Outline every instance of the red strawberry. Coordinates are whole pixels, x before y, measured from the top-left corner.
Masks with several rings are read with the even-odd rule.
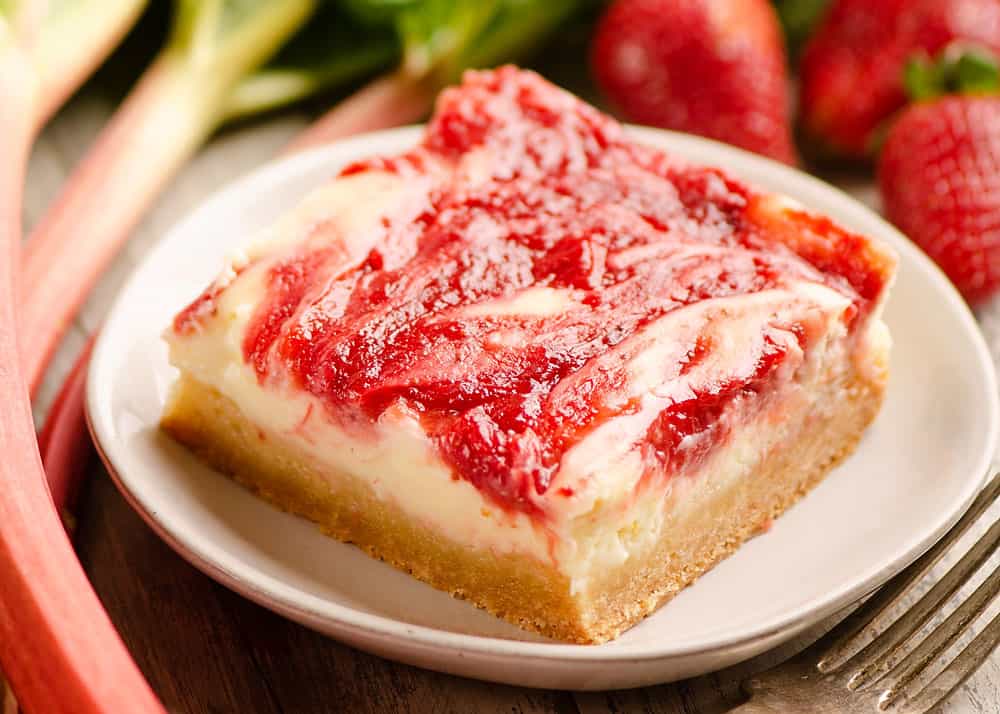
[[[1000,0],[835,0],[804,50],[800,67],[802,123],[806,133],[830,152],[852,158],[863,158],[871,153],[877,131],[888,118],[907,103],[901,80],[905,63],[916,55],[934,55],[955,41],[964,41],[1000,52]]]
[[[906,110],[891,127],[882,150],[879,165],[879,182],[886,215],[938,263],[972,305],[982,300],[1000,288],[1000,96],[981,92],[1000,89],[1000,77],[995,64],[970,63],[958,81],[959,89],[974,89],[977,94],[948,96],[918,102]],[[915,83],[924,95],[933,90],[934,83],[943,84],[950,70],[928,66],[930,80]]]
[[[698,134],[725,141],[788,163],[795,163],[796,155],[790,131],[790,112],[785,52],[775,11],[767,0],[617,0],[600,20],[592,45],[592,66],[599,85],[629,120]]]

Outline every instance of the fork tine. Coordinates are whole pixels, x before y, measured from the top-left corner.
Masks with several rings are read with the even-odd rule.
[[[860,667],[851,677],[848,683],[849,688],[857,689],[886,673],[905,655],[900,647],[948,600],[995,551],[1000,543],[1000,521],[997,521],[976,543],[931,589],[894,622],[858,653],[847,661],[849,665]]]
[[[983,630],[954,660],[914,697],[908,700],[903,710],[907,714],[924,714],[943,701],[969,677],[992,653],[1000,641],[1000,614],[997,614]],[[880,708],[885,709],[886,705],[880,704]]]
[[[921,557],[892,579],[823,638],[824,652],[816,666],[823,673],[834,672],[846,663],[850,656],[854,638],[897,601],[899,597],[926,574],[994,501],[1000,493],[1000,474],[996,474],[982,491],[959,521],[934,545]]]
[[[980,614],[986,610],[1000,590],[1000,570],[994,570],[969,598],[935,629],[887,675],[887,679],[893,680],[890,687],[881,695],[880,701],[887,703],[894,701],[908,684],[956,640]]]

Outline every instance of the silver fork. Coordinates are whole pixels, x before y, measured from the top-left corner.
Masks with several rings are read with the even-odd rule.
[[[989,606],[1000,589],[1000,569],[996,570],[937,627],[927,627],[928,622],[995,551],[1000,541],[1000,521],[994,524],[950,570],[914,604],[887,627],[882,624],[901,599],[921,580],[1000,495],[1000,473],[994,477],[952,529],[924,555],[891,580],[825,636],[788,661],[743,682],[743,689],[751,695],[749,702],[732,710],[733,714],[818,714],[854,712],[890,712],[894,714],[924,714],[945,700],[958,687],[988,658],[1000,640],[1000,615],[995,616],[961,652],[925,686],[919,686],[919,676],[949,648]],[[904,646],[920,633],[925,637],[911,649]],[[874,635],[873,639],[858,650],[860,639]]]

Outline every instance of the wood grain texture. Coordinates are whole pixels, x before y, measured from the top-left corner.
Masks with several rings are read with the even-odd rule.
[[[738,684],[743,677],[779,662],[820,635],[824,625],[783,647],[726,671],[674,684],[627,691],[601,693],[546,692],[489,684],[429,672],[360,653],[283,619],[231,593],[194,569],[165,546],[128,507],[96,461],[93,476],[80,501],[78,541],[80,554],[95,587],[144,673],[170,710],[179,713],[238,713],[389,712],[580,713],[717,714],[741,702]],[[218,136],[172,184],[93,294],[57,356],[35,408],[41,417],[87,334],[97,328],[127,273],[171,224],[213,190],[271,157],[307,121],[305,116],[287,116],[238,128]],[[55,120],[40,139],[31,163],[25,210],[26,224],[33,224],[114,106],[118,95],[97,83],[85,89]],[[986,714],[1000,711],[1000,655],[996,655],[942,709],[949,714]],[[835,177],[841,185],[871,204],[875,195],[870,181],[853,177]]]

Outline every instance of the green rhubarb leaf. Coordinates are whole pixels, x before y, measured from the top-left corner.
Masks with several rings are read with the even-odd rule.
[[[464,69],[495,66],[502,63],[523,61],[526,56],[539,48],[548,37],[588,3],[577,0],[504,0],[495,16],[481,34],[455,54],[449,63],[446,81],[455,81]]]
[[[405,11],[424,4],[424,0],[340,0],[340,4],[355,18],[365,24],[371,26],[394,27],[401,12]]]
[[[367,22],[376,22],[395,27],[402,49],[402,70],[415,79],[431,78],[433,83],[442,85],[455,81],[464,69],[472,67],[488,67],[504,62],[521,60],[528,52],[534,49],[578,9],[592,4],[596,0],[343,0],[349,11]]]
[[[317,0],[177,0],[175,18],[166,53],[187,65],[203,86],[201,94],[221,111],[220,119],[225,116],[225,105],[237,85],[275,55],[282,46],[301,28],[316,9]]]
[[[315,9],[317,0],[175,0],[177,9],[170,44],[174,49],[186,51],[200,59],[222,56],[235,45],[242,45],[241,50],[248,59],[255,56],[269,57],[298,29]],[[252,36],[263,44],[260,48],[247,47],[247,41]],[[235,63],[240,58],[232,58]]]
[[[235,88],[226,110],[226,119],[231,120],[281,108],[327,90],[372,74],[397,62],[400,56],[399,41],[390,26],[367,26],[334,3],[325,3],[310,20],[267,65],[245,79]]]
[[[460,54],[479,37],[495,18],[502,3],[498,0],[425,0],[418,6],[401,13],[396,21],[404,52],[403,69],[413,77],[426,77],[448,63],[450,59]]]
[[[329,61],[331,57],[338,58],[342,55],[355,52],[370,44],[379,45],[398,45],[392,26],[374,27],[366,26],[337,3],[325,2],[320,5],[308,22],[295,33],[277,55],[268,63],[268,67],[284,67],[305,68],[319,66]]]
[[[432,84],[442,85],[455,81],[463,70],[470,67],[485,67],[525,57],[579,8],[596,4],[594,0],[373,0],[342,0],[323,4],[312,19],[267,66],[241,81],[232,93],[224,114],[227,121],[278,108],[366,75],[399,61],[402,71],[419,81],[429,77]]]

